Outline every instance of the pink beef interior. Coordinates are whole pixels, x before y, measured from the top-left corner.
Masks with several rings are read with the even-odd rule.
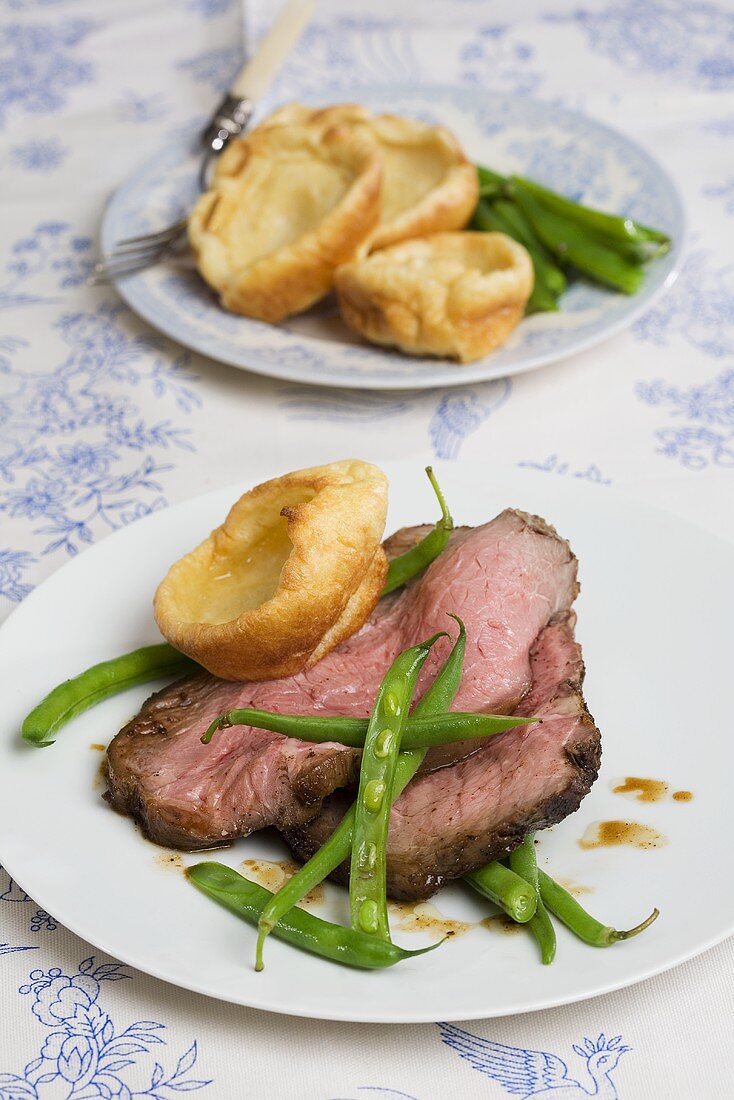
[[[258,683],[230,683],[199,673],[149,698],[140,712],[113,740],[107,753],[108,797],[114,806],[136,817],[152,840],[183,848],[200,848],[225,843],[270,824],[287,831],[302,827],[317,815],[325,798],[333,791],[356,781],[359,752],[335,744],[313,745],[243,726],[220,731],[210,746],[201,745],[200,735],[219,714],[234,707],[251,706],[288,713],[367,716],[384,672],[399,651],[442,629],[456,630],[449,613],[459,614],[466,624],[468,640],[463,678],[453,709],[511,713],[534,685],[530,649],[547,623],[570,608],[577,592],[576,563],[568,545],[543,520],[509,509],[485,526],[457,531],[449,546],[416,582],[380,602],[370,621],[311,670],[283,680]],[[419,689],[421,693],[447,654],[451,642],[444,639],[437,644],[424,669]],[[434,766],[452,758],[437,757]]]
[[[531,651],[532,687],[516,711],[522,716],[539,716],[539,723],[512,729],[484,743],[473,756],[412,781],[391,811],[388,841],[388,892],[394,897],[408,899],[427,898],[446,881],[510,853],[528,833],[556,823],[576,809],[598,775],[601,739],[581,695],[583,671],[580,648],[573,638],[574,614],[561,613],[541,631]],[[285,830],[285,837],[299,858],[309,858],[331,834],[351,801],[347,795],[337,791],[314,821],[300,828]],[[335,876],[344,882],[349,870],[343,866]]]

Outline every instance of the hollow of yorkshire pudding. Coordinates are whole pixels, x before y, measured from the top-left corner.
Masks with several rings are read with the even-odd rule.
[[[210,189],[199,198],[188,219],[189,239],[200,274],[219,294],[222,305],[230,311],[275,323],[307,308],[331,290],[335,268],[365,252],[372,232],[378,221],[382,170],[379,151],[369,135],[333,126],[326,129],[303,126],[261,128],[227,146],[218,163]]]
[[[243,495],[233,506],[223,524],[195,549],[173,565],[157,589],[154,600],[154,614],[160,630],[170,643],[220,678],[232,680],[265,680],[290,675],[309,667],[364,624],[381,596],[387,571],[387,559],[381,545],[387,509],[387,478],[377,467],[354,459],[294,472],[261,484]]]
[[[318,110],[292,102],[276,111],[263,122],[262,127],[285,126],[327,130],[335,126],[351,128],[356,133],[367,133],[378,145],[382,159],[383,173],[380,203],[380,219],[370,238],[370,250],[377,250],[398,242],[436,232],[462,229],[471,218],[478,199],[478,183],[476,169],[468,160],[454,135],[446,128],[387,114],[375,116],[366,108],[356,104],[340,104]]]
[[[343,319],[355,331],[374,343],[396,346],[409,354],[454,357],[464,363],[481,357],[501,345],[521,319],[534,282],[533,264],[525,248],[502,233],[465,232],[436,234],[395,245],[338,269],[335,286]]]

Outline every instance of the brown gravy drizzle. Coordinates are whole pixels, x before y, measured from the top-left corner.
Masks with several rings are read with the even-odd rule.
[[[593,893],[594,888],[576,883],[573,879],[557,879],[558,883],[574,897],[579,897]]]
[[[639,802],[660,802],[667,798],[670,787],[666,781],[649,778],[632,776],[628,776],[612,787],[613,793],[622,794],[633,794]],[[692,801],[693,794],[689,791],[675,791],[671,796],[675,802]]]
[[[272,892],[277,892],[292,876],[298,868],[297,864],[287,860],[280,860],[274,861],[254,859],[247,859],[242,862],[241,867],[246,876]],[[303,907],[322,902],[325,893],[323,884],[319,884],[306,895],[298,904]]]
[[[578,842],[581,848],[588,849],[625,845],[647,850],[661,847],[667,844],[667,838],[651,827],[637,822],[617,820],[611,820],[592,823]]]
[[[165,850],[155,857],[155,864],[167,870],[184,870],[184,865],[181,853]]]
[[[451,937],[467,932],[476,925],[472,922],[467,922],[446,917],[430,902],[422,901],[412,903],[400,902],[389,902],[389,915],[395,927],[401,931],[425,931]]]
[[[494,932],[510,935],[517,934],[523,930],[523,925],[515,921],[503,912],[496,915],[482,919],[480,925]]]

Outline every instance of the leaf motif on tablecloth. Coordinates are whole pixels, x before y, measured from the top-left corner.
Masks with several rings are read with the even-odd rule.
[[[70,152],[69,148],[63,145],[57,137],[29,139],[21,144],[11,147],[9,151],[9,160],[12,166],[29,173],[46,174],[53,172],[61,166]]]
[[[536,65],[535,51],[530,44],[518,38],[509,26],[502,24],[492,24],[478,27],[459,51],[459,77],[467,83],[510,94],[531,95],[537,91],[543,79]]]
[[[235,3],[235,0],[185,0],[184,6],[186,10],[194,13],[206,20],[214,19],[231,11]]]
[[[207,85],[217,91],[224,92],[230,85],[233,78],[243,63],[244,57],[241,45],[235,45],[208,49],[176,62],[176,69],[188,75],[194,83]]]
[[[359,1097],[348,1097],[344,1096],[334,1097],[330,1097],[329,1100],[419,1100],[412,1093],[410,1094],[403,1091],[381,1086],[358,1086],[356,1091],[360,1094]]]
[[[119,963],[98,964],[93,956],[81,962],[75,974],[66,974],[60,967],[33,970],[19,991],[22,996],[32,998],[31,1011],[37,1022],[46,1029],[38,1056],[28,1063],[21,1074],[0,1073],[0,1100],[39,1100],[62,1095],[113,1098],[149,1097],[153,1100],[169,1100],[178,1093],[197,1091],[212,1083],[191,1074],[200,1055],[194,1041],[179,1057],[174,1067],[168,1070],[152,1057],[152,1049],[166,1044],[164,1023],[146,1020],[137,1021],[119,1030],[104,1003],[103,983],[132,978]]]
[[[607,58],[633,73],[648,72],[685,82],[694,87],[712,91],[719,91],[734,88],[734,11],[716,3],[681,0],[619,0],[599,9],[576,8],[571,14],[549,14],[545,19],[556,24],[574,24],[584,33],[590,50]]]
[[[727,215],[734,216],[734,176],[730,176],[721,183],[706,186],[703,190],[703,194],[707,197],[720,200],[724,211]]]
[[[23,306],[57,302],[60,296],[58,292],[82,286],[92,270],[93,264],[90,254],[92,242],[90,237],[74,232],[66,221],[45,221],[37,224],[32,232],[17,239],[11,244],[5,263],[4,273],[0,278],[0,311]],[[28,342],[18,337],[0,337],[0,371],[9,374],[12,362],[10,356]]]
[[[126,89],[115,105],[115,111],[118,119],[122,122],[140,124],[157,121],[169,114],[170,105],[163,93],[156,93],[145,95],[134,89]]]
[[[593,463],[579,466],[578,464],[561,459],[557,453],[552,453],[543,460],[539,461],[528,459],[517,462],[518,467],[533,469],[542,472],[565,476],[607,486],[612,484],[612,479],[604,476],[598,466]]]
[[[474,1069],[500,1084],[508,1095],[524,1100],[550,1095],[555,1091],[566,1100],[582,1100],[589,1096],[604,1096],[612,1100],[619,1095],[611,1077],[621,1058],[631,1048],[623,1044],[620,1034],[608,1040],[602,1032],[596,1039],[584,1038],[581,1043],[573,1046],[573,1051],[584,1064],[580,1068],[581,1082],[570,1075],[567,1063],[558,1055],[548,1052],[510,1046],[484,1038],[451,1024],[439,1023],[440,1039]]]
[[[687,469],[698,471],[713,467],[730,468],[734,465],[734,369],[728,369],[708,382],[684,388],[671,385],[662,379],[638,383],[635,390],[637,397],[648,405],[666,410],[672,423],[655,431],[658,453],[677,460]]]
[[[72,18],[53,23],[7,22],[0,24],[0,127],[11,110],[36,114],[56,111],[65,105],[69,91],[77,87],[92,82],[95,70],[91,61],[79,59],[75,53],[94,27],[94,22],[88,19]]]
[[[8,874],[2,866],[0,866],[0,902],[23,903],[31,902],[31,900],[25,892]]]
[[[734,354],[734,264],[716,266],[712,250],[700,248],[690,253],[685,259],[677,279],[655,306],[635,322],[632,328],[633,335],[640,341],[666,347],[676,338],[682,339],[701,352],[718,358]]]
[[[721,137],[730,138],[734,138],[734,113],[711,120],[703,125],[703,131],[714,134]]]

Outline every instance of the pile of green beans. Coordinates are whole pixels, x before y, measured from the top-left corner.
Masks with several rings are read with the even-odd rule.
[[[509,861],[510,869],[527,883],[532,889],[535,895],[535,911],[528,922],[528,927],[539,945],[543,964],[547,965],[553,962],[556,952],[556,938],[555,931],[541,896],[539,886],[539,877],[534,842],[534,833],[528,833],[521,844],[510,854]]]
[[[646,919],[631,929],[622,931],[603,924],[586,911],[574,897],[549,875],[537,866],[533,834],[529,834],[510,856],[507,865],[503,862],[494,862],[464,875],[464,883],[502,909],[513,920],[527,927],[537,942],[543,964],[547,965],[553,962],[556,954],[556,934],[549,913],[554,915],[578,938],[590,946],[604,948],[636,936],[649,927],[660,914],[656,907]]]
[[[638,290],[643,280],[643,265],[668,250],[671,242],[668,235],[624,216],[613,215],[579,204],[529,179],[516,175],[505,177],[485,167],[477,166],[480,198],[471,224],[474,229],[503,232],[525,246],[534,262],[535,284],[527,306],[528,312],[554,311],[567,285],[567,275],[578,273],[604,285],[630,295]]]
[[[262,970],[264,940],[286,913],[348,858],[352,852],[356,809],[352,804],[334,831],[315,854],[291,878],[277,893],[261,914],[258,927],[259,932],[256,951],[256,970]],[[415,720],[446,712],[452,703],[460,684],[466,645],[466,632],[463,622],[453,615],[459,627],[459,633],[452,649],[432,683],[415,706],[413,716]],[[426,749],[420,748],[407,752],[404,747],[398,757],[391,795],[391,803],[396,800],[417,772],[425,756]]]

